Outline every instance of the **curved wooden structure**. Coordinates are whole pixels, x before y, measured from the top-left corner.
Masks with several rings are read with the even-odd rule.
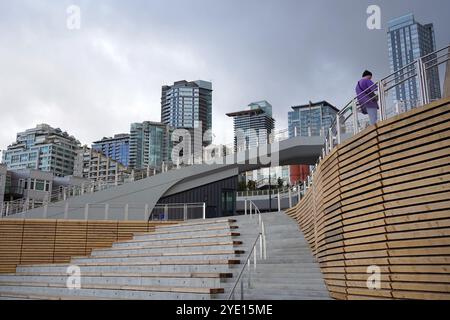
[[[319,165],[313,177],[313,184],[299,204],[286,212],[297,220],[319,262],[331,296],[337,299],[367,299],[372,298],[395,299],[450,299],[450,99],[446,98],[389,119],[367,129],[335,148]],[[380,289],[368,289],[367,281],[371,275],[370,265],[378,267],[381,273]]]

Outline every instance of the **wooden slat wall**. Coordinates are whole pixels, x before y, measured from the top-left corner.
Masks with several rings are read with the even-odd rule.
[[[313,185],[299,204],[286,212],[296,219],[320,264],[331,296],[338,299],[450,299],[450,99],[446,98],[384,121],[363,131],[337,148],[320,163],[314,177]],[[381,290],[368,290],[366,283],[369,276],[366,269],[374,264],[381,269]]]
[[[132,239],[134,233],[141,232],[153,232],[157,225],[173,224],[173,222],[115,221],[86,221],[64,220],[37,220],[25,219],[15,220],[6,219],[0,221],[0,273],[14,273],[18,264],[68,263],[71,257],[89,255],[93,249],[110,247],[116,241]]]

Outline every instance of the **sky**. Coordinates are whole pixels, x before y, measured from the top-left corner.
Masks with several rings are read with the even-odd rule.
[[[233,139],[232,120],[224,114],[243,109],[252,101],[267,100],[272,104],[277,130],[287,128],[287,115],[291,106],[326,100],[340,108],[353,97],[355,84],[365,69],[373,71],[375,80],[389,74],[386,27],[388,20],[412,12],[420,23],[434,23],[437,47],[444,47],[450,43],[450,0],[385,0],[381,1],[353,0],[170,0],[0,0],[0,150],[15,141],[16,133],[43,123],[58,127],[79,139],[82,144],[90,145],[93,141],[119,133],[128,132],[132,122],[160,121],[161,86],[180,80],[204,80],[213,82],[213,132],[216,143],[231,143]],[[381,30],[369,30],[366,25],[368,5],[378,5],[381,10]],[[71,5],[79,6],[81,15],[80,29],[67,29],[67,8]]]

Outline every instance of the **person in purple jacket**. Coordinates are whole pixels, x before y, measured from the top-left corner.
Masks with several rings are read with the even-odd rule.
[[[374,93],[377,91],[377,87],[372,81],[372,72],[365,70],[362,76],[362,79],[358,81],[356,88],[356,92],[358,101],[363,114],[368,114],[371,126],[372,125],[377,123],[377,112],[379,108],[378,103],[378,96]]]

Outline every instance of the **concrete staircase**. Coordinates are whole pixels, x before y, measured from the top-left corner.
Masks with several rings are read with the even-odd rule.
[[[257,265],[255,270],[252,261],[250,279],[250,288],[248,288],[248,273],[246,269],[243,277],[244,285],[244,300],[321,300],[330,298],[318,264],[312,254],[308,244],[299,230],[296,222],[283,213],[267,213],[261,215],[265,228],[267,248],[267,260],[259,260],[259,242],[257,252]],[[237,238],[244,243],[240,246],[244,251],[249,252],[259,232],[257,225],[258,220],[255,215],[252,219],[247,216],[232,217],[237,220],[235,224],[239,226],[241,236]],[[230,281],[224,284],[225,294],[218,294],[219,298],[227,298],[232,286]],[[240,299],[240,284],[235,291],[235,299]],[[243,255],[242,263],[247,258],[248,254]],[[234,272],[235,279],[239,272]]]
[[[257,217],[239,216],[231,219],[226,218],[191,221],[177,225],[158,227],[154,233],[136,234],[132,240],[115,243],[112,248],[94,250],[90,256],[73,258],[70,264],[26,265],[18,266],[16,274],[0,274],[0,299],[169,299],[195,300],[226,299],[245,261],[251,246],[254,242],[258,233]],[[263,214],[262,218],[266,226],[267,249],[268,260],[258,261],[257,269],[251,274],[251,289],[245,288],[244,299],[325,299],[329,297],[319,269],[311,254],[308,246],[293,220],[283,214]],[[81,270],[81,289],[68,289],[66,283],[69,275],[66,269],[71,265],[78,265]],[[235,297],[240,295],[239,286]]]

